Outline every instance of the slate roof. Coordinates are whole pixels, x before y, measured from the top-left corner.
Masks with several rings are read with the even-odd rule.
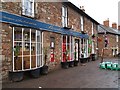
[[[101,25],[98,25],[98,34],[102,34],[106,32],[107,33],[111,34],[120,35],[120,30],[109,27],[107,27],[103,25],[99,24]]]

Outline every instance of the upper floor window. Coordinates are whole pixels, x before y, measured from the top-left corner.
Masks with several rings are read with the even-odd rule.
[[[116,42],[119,42],[119,39],[117,34],[116,37]]]
[[[68,21],[67,8],[68,7],[63,6],[62,9],[62,25],[63,27],[67,27]]]
[[[81,31],[84,31],[84,29],[83,26],[84,28],[83,21],[83,16],[81,16]]]
[[[34,17],[34,0],[22,0],[22,14],[27,16]]]

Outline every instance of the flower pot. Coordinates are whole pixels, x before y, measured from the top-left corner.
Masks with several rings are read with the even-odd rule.
[[[9,79],[16,82],[23,80],[23,78],[24,72],[9,72]]]
[[[90,62],[90,57],[89,58],[88,56],[87,61]]]
[[[80,58],[80,62],[82,63],[86,63],[87,62],[87,58]]]
[[[40,75],[40,68],[36,68],[38,69],[32,70],[30,72],[31,76],[35,78],[38,78]]]
[[[74,61],[74,66],[78,66],[79,65],[79,61]]]
[[[69,63],[69,67],[74,67],[74,61],[69,61],[71,62],[67,62]]]
[[[48,66],[47,65],[43,65],[45,66],[41,67],[41,72],[39,72],[43,75],[47,75],[48,73]]]
[[[67,62],[61,62],[61,67],[65,69],[67,69],[69,67],[69,63]]]
[[[95,61],[95,55],[97,54],[91,54],[92,61]]]

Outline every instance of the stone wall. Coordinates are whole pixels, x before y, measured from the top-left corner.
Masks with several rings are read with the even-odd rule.
[[[5,23],[0,23],[2,24],[2,28],[1,26],[0,28],[2,35],[2,78],[3,80],[8,79],[8,71],[12,70],[12,29],[9,25]]]
[[[62,35],[56,33],[48,32],[43,32],[43,46],[48,48],[48,52],[47,55],[48,55],[47,59],[47,63],[49,67],[49,71],[54,70],[60,68],[60,64],[62,60],[61,61],[62,57]],[[54,37],[55,41],[54,55],[54,62],[51,62],[50,59],[50,54],[52,49],[50,47],[50,43],[51,39],[50,41],[51,37]]]
[[[62,27],[62,5],[64,5],[60,2],[36,2],[35,5],[35,17],[34,19],[39,21],[47,23],[58,26]],[[2,34],[2,65],[3,63],[2,69],[2,73],[3,79],[7,78],[8,76],[8,71],[11,70],[12,70],[12,28],[6,23],[2,23],[2,26],[0,30],[1,30]],[[61,36],[62,35],[50,32],[45,32],[44,30],[44,46],[50,46],[50,38],[51,36],[55,38],[55,62],[50,62],[50,52],[49,50],[48,59],[48,64],[50,68],[49,67],[50,72],[52,70],[54,70],[60,67],[61,58],[62,49],[61,49],[62,47],[61,42],[62,44]],[[68,25],[72,26],[73,30],[78,31],[76,32],[81,32],[81,28],[80,21],[81,14],[80,14],[70,7],[68,7]],[[2,10],[13,14],[20,15],[21,17],[22,13],[22,6],[20,2],[2,2]],[[91,37],[92,25],[92,21],[89,19],[85,17],[84,18],[84,26],[85,32],[87,32]],[[96,25],[94,25],[94,30],[95,34],[97,33],[96,30]],[[97,37],[95,37],[95,43],[97,43]]]

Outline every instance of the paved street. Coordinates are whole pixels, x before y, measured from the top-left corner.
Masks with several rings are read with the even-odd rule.
[[[99,69],[99,64],[100,60],[96,60],[98,61],[92,61],[85,64],[87,65],[83,66],[80,64],[79,66],[67,69],[61,69],[51,72],[47,75],[43,76],[39,76],[41,77],[35,79],[31,78],[24,79],[24,80],[20,82],[16,82],[12,83],[11,82],[3,85],[4,89],[5,87],[8,88],[40,88],[38,87],[47,88],[118,88],[118,71],[113,71],[109,70]],[[108,59],[110,60],[109,61],[116,62],[119,60],[117,59]],[[104,60],[104,61],[108,61],[108,60]]]

